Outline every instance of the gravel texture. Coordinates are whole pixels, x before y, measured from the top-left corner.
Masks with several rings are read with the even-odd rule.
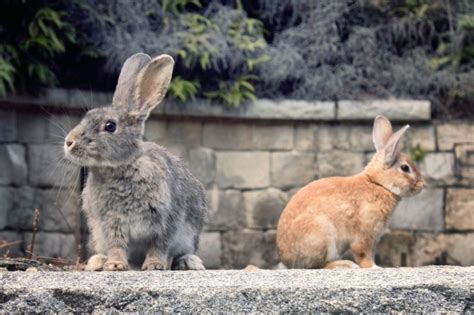
[[[446,267],[433,267],[365,270],[267,270],[245,271],[241,270],[186,272],[100,272],[96,273],[80,272],[0,272],[0,312],[172,312],[296,312],[301,311],[324,312],[458,312],[474,312],[474,267]]]

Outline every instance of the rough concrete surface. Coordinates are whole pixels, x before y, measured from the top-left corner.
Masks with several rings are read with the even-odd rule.
[[[396,312],[400,311],[415,312],[474,312],[474,267],[424,267],[416,268],[362,270],[260,270],[250,272],[241,270],[189,272],[102,272],[95,273],[77,272],[0,272],[0,312],[158,312],[295,312],[302,311],[325,312]]]

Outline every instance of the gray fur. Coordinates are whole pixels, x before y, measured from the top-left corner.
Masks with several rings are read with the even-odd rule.
[[[143,104],[133,104],[130,111],[122,106],[115,106],[90,110],[79,125],[74,128],[65,139],[74,142],[74,147],[65,146],[66,157],[77,164],[89,167],[90,171],[83,193],[83,207],[91,233],[91,244],[96,254],[108,256],[102,269],[109,270],[122,270],[128,268],[128,260],[133,262],[145,257],[142,268],[147,270],[166,269],[174,262],[182,269],[202,269],[202,264],[197,256],[193,255],[197,249],[207,204],[203,186],[190,172],[177,157],[155,143],[142,141],[143,131],[143,115],[137,113]],[[117,128],[113,134],[104,130],[105,123],[110,120],[115,121]],[[98,270],[97,262],[103,261],[95,256],[89,270]],[[161,98],[165,90],[154,94]],[[147,117],[150,108],[144,108]],[[166,82],[158,86],[167,86]]]

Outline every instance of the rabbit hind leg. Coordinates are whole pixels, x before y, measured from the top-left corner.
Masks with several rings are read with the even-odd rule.
[[[360,268],[357,264],[349,260],[337,260],[329,262],[324,266],[324,269],[351,269]]]
[[[145,259],[141,269],[149,271],[156,270],[165,270],[169,268],[169,260],[167,254],[165,254],[166,250],[159,250],[167,246],[163,245],[159,246],[155,243],[153,243],[148,246]]]
[[[182,256],[181,256],[174,260],[173,263],[173,270],[205,270],[205,268],[203,264],[201,259],[196,255],[192,254],[187,254]]]

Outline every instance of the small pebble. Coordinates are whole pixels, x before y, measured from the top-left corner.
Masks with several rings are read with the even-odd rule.
[[[25,272],[38,272],[38,269],[35,267],[30,267],[26,269]]]

